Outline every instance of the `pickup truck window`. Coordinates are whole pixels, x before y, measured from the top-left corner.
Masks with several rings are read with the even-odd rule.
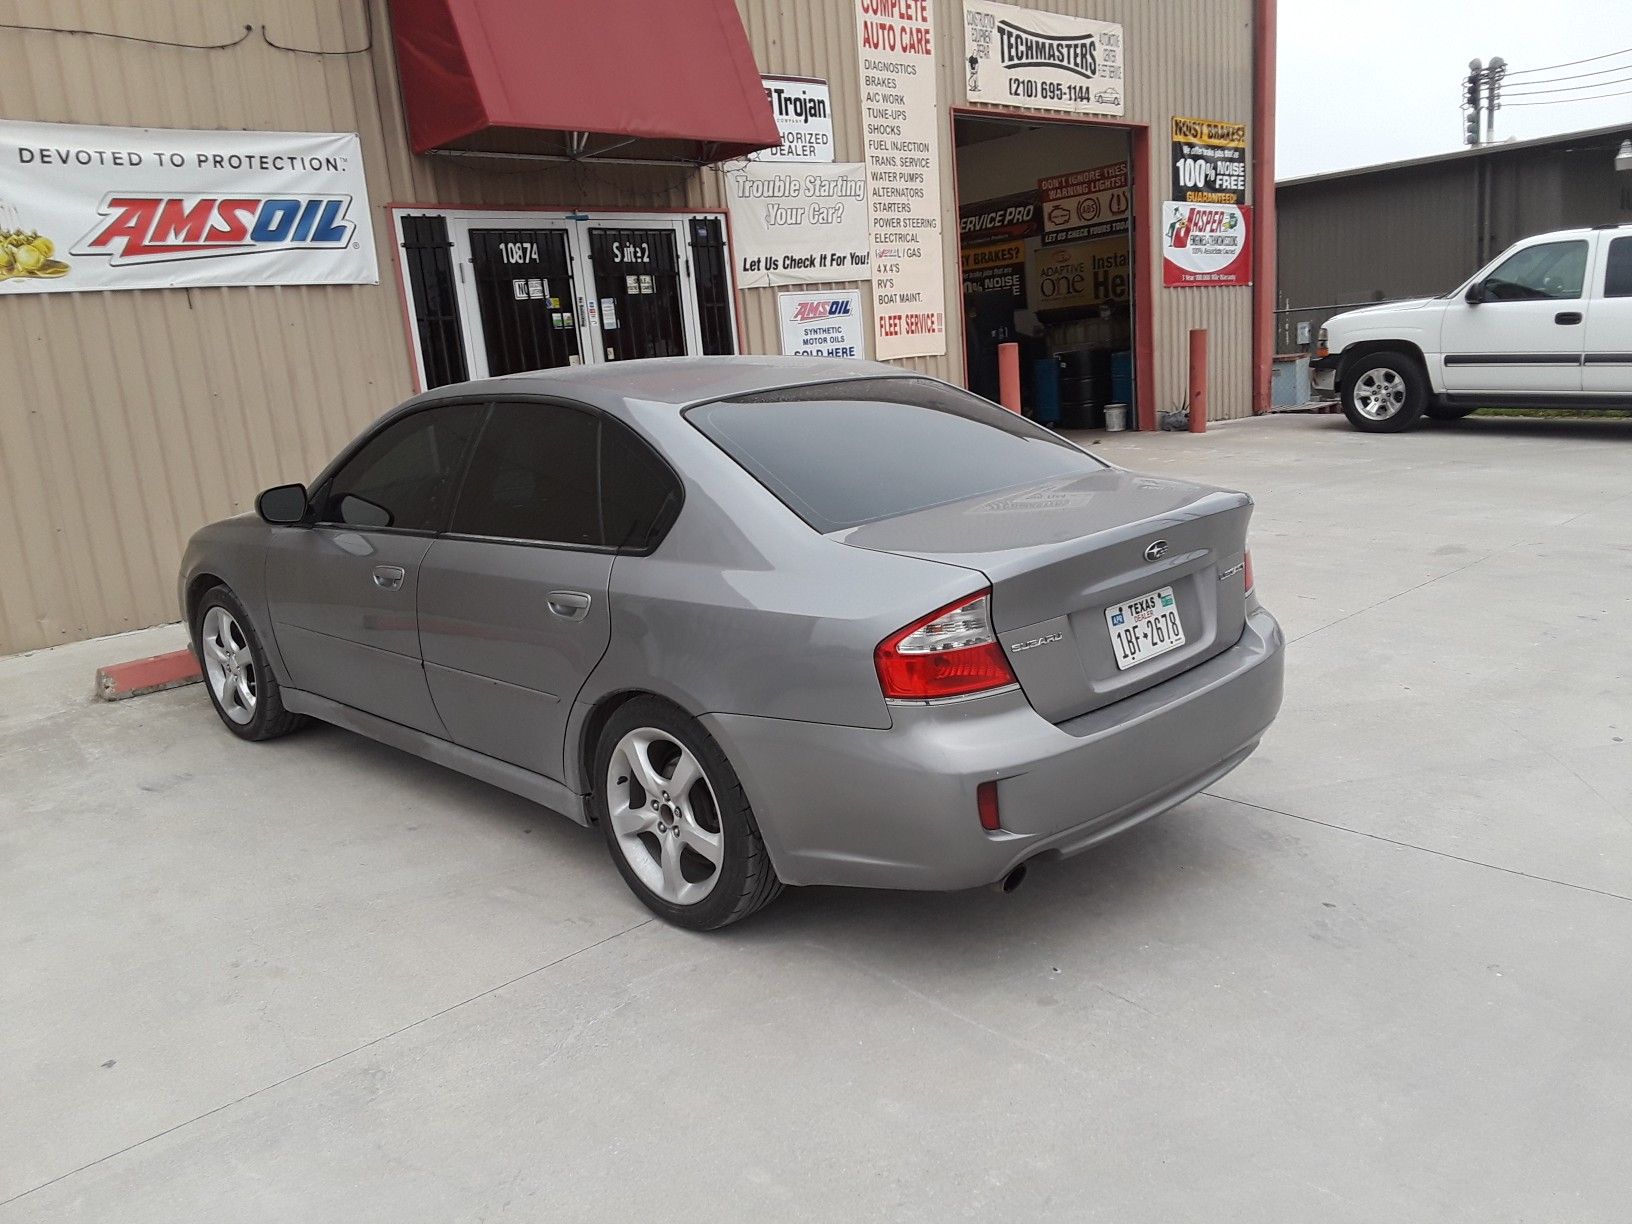
[[[1578,299],[1581,295],[1586,269],[1588,245],[1584,239],[1538,244],[1518,251],[1497,267],[1484,281],[1488,301],[1561,300]]]
[[[1632,237],[1619,237],[1610,241],[1607,252],[1604,297],[1632,297]]]

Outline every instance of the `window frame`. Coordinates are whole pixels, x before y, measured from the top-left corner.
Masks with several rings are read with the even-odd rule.
[[[490,415],[491,399],[485,395],[464,395],[397,409],[384,416],[343,450],[321,471],[309,490],[308,500],[313,509],[306,526],[344,531],[434,538],[444,533],[441,528],[424,529],[351,524],[320,517],[316,508],[327,501],[332,482],[347,465],[386,431],[415,416],[435,410],[462,407],[474,407],[482,411],[473,436],[473,442],[453,480],[454,494],[445,521],[450,524],[461,492],[471,456],[485,429]]]
[[[1593,256],[1592,243],[1585,237],[1555,238],[1526,245],[1506,253],[1480,277],[1479,283],[1487,288],[1498,272],[1508,264],[1544,247],[1566,247],[1579,245],[1584,251],[1581,281],[1575,294],[1569,297],[1541,296],[1508,298],[1488,296],[1479,304],[1493,306],[1543,302],[1577,302],[1589,299]],[[1503,284],[1519,285],[1517,281],[1502,281]]]
[[[1606,301],[1632,299],[1632,287],[1626,292],[1610,293],[1611,258],[1616,244],[1625,243],[1628,254],[1628,261],[1632,263],[1632,234],[1619,234],[1610,232],[1603,235],[1601,240],[1602,260],[1602,273],[1597,286],[1599,298]]]
[[[466,458],[445,529],[435,533],[437,538],[571,552],[621,556],[649,556],[662,544],[677,519],[686,499],[685,483],[671,463],[634,428],[598,407],[561,396],[524,392],[482,397],[487,407],[487,413]],[[493,422],[497,405],[515,403],[533,404],[561,408],[586,414],[595,420],[601,432],[610,427],[620,430],[638,446],[645,449],[672,481],[678,495],[670,509],[656,521],[646,546],[638,549],[624,546],[584,544],[451,531],[463,497],[471,463]],[[603,451],[598,433],[596,451],[596,484],[598,497],[602,495],[604,482]]]

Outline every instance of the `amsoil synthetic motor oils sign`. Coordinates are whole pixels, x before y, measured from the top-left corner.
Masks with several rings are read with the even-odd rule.
[[[216,286],[378,283],[378,272],[358,135],[343,133],[288,133],[124,128],[0,121],[0,294]]]

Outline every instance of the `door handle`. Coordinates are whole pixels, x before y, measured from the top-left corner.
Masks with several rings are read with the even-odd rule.
[[[590,595],[581,592],[561,590],[549,592],[546,597],[547,607],[553,615],[569,621],[582,621],[588,613],[592,601]]]
[[[375,585],[381,589],[389,592],[393,592],[401,589],[405,578],[405,571],[401,566],[387,565],[378,565],[373,568],[372,579]]]
[[[1571,311],[1556,313],[1554,318],[1555,324],[1564,325],[1576,325],[1582,322],[1583,316],[1581,312]]]

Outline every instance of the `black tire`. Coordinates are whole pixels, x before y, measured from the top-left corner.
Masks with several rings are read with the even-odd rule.
[[[204,685],[212,705],[228,730],[241,739],[263,741],[289,734],[307,723],[304,716],[286,711],[281,700],[281,692],[250,618],[234,593],[223,584],[206,591],[195,609],[191,628],[194,651],[204,673]],[[211,611],[218,608],[224,611],[236,631],[230,640],[241,641],[240,650],[248,650],[250,667],[238,669],[247,673],[246,684],[253,697],[253,711],[235,702],[229,710],[219,693],[205,639],[206,625],[212,623]]]
[[[775,899],[782,891],[742,784],[722,750],[696,721],[663,699],[640,696],[619,707],[605,726],[595,750],[591,814],[602,829],[612,860],[632,892],[654,913],[677,926],[703,931],[718,929],[748,917]],[[684,819],[690,828],[718,833],[719,860],[710,874],[686,885],[691,888],[710,881],[708,893],[695,902],[681,903],[663,897],[642,879],[629,857],[645,853],[644,869],[661,871],[666,838],[673,836],[677,865],[683,853],[687,864],[709,867],[710,862],[687,849],[675,820]],[[687,796],[646,795],[628,764],[628,747],[620,758],[620,774],[608,777],[615,757],[628,736],[646,730],[660,735],[643,753],[659,782],[672,778],[680,765],[678,751],[665,760],[665,750],[685,749],[699,765],[707,789],[688,788]],[[652,821],[668,815],[661,836],[656,830],[634,831],[634,824],[650,810]],[[609,811],[615,789],[619,791],[621,836]]]
[[[1345,373],[1342,391],[1343,411],[1353,427],[1366,432],[1400,432],[1416,424],[1427,407],[1429,388],[1425,371],[1414,357],[1398,351],[1384,350],[1357,359]]]
[[[1476,411],[1477,405],[1471,405],[1432,403],[1426,407],[1426,414],[1429,418],[1439,421],[1452,421],[1462,419]]]

